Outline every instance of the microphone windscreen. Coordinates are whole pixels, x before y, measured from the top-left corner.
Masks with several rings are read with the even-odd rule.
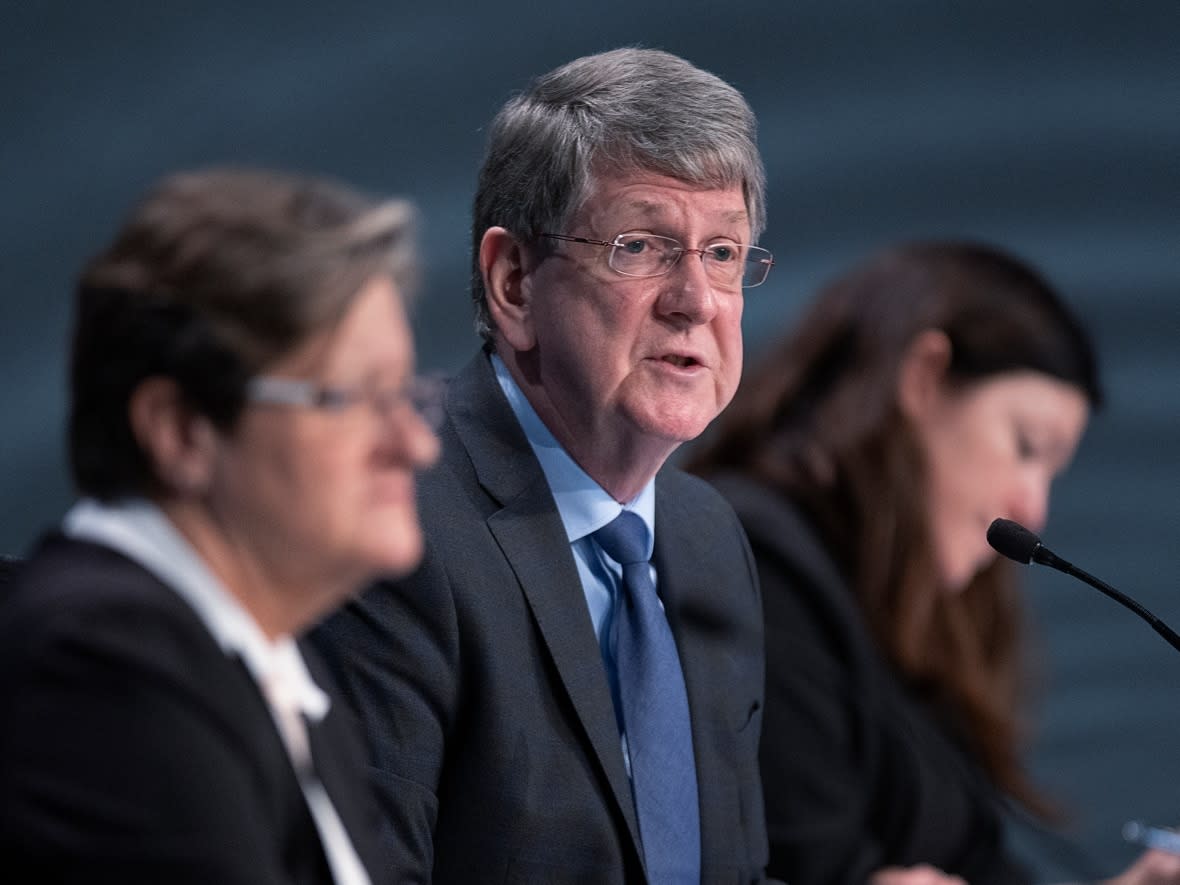
[[[1041,545],[1040,539],[1033,533],[1018,523],[1004,518],[997,518],[989,526],[986,537],[989,544],[1002,555],[1023,564],[1029,564],[1037,547]]]

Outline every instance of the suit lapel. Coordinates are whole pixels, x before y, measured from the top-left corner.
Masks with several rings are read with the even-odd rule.
[[[577,568],[545,475],[500,388],[486,354],[480,354],[453,380],[446,404],[457,433],[471,460],[481,485],[501,507],[486,523],[516,575],[545,645],[603,772],[638,850],[638,826],[616,725],[615,712]]]
[[[487,357],[482,353],[455,378],[448,394],[448,413],[485,491],[502,506],[488,518],[488,526],[518,579],[548,651],[628,827],[637,852],[640,844],[630,784],[623,765],[620,740],[612,701],[572,551],[545,476],[503,394]]]
[[[728,684],[714,672],[716,653],[703,645],[709,641],[709,631],[690,628],[689,623],[703,614],[691,609],[716,597],[726,578],[716,567],[716,559],[704,548],[699,519],[694,519],[681,496],[668,493],[663,471],[657,477],[654,562],[657,573],[659,593],[675,638],[687,689],[696,760],[700,811],[702,869],[707,870],[731,831],[734,821],[725,820],[724,809],[734,806],[725,795],[733,790],[731,774],[711,756],[718,724],[715,720],[726,708],[725,699],[717,696],[720,685]]]
[[[315,682],[331,696],[331,706],[325,719],[319,722],[307,722],[309,743],[316,775],[330,799],[354,848],[373,880],[387,866],[381,853],[384,846],[377,842],[376,835],[379,829],[376,806],[366,778],[366,769],[360,760],[365,759],[365,749],[359,739],[360,727],[341,700],[330,675],[320,660],[316,651],[305,642],[300,642],[300,650]]]

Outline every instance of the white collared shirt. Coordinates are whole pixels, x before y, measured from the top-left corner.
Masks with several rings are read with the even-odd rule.
[[[282,636],[272,642],[237,599],[227,590],[183,536],[155,505],[141,498],[108,504],[85,498],[73,506],[63,520],[62,531],[71,538],[90,541],[115,550],[143,566],[179,595],[193,610],[228,656],[239,656],[264,695],[298,778],[337,885],[370,885],[370,879],[326,791],[311,767],[304,719],[319,723],[330,709],[330,699],[313,680],[292,636]]]

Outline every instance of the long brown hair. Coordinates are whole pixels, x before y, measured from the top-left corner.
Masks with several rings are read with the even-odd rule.
[[[898,373],[909,344],[925,329],[942,330],[953,346],[947,379],[962,386],[1010,370],[1036,370],[1080,388],[1095,408],[1102,402],[1094,354],[1086,334],[1045,280],[1024,264],[993,248],[973,243],[931,242],[904,245],[880,252],[825,287],[797,326],[744,378],[736,398],[686,465],[697,474],[737,470],[783,493],[808,515],[854,590],[871,632],[905,681],[931,703],[969,745],[998,786],[1036,812],[1050,814],[1052,806],[1031,783],[1020,760],[1024,675],[1022,609],[1008,563],[996,562],[980,572],[960,594],[940,591],[925,500],[926,468],[920,443],[897,401]]]

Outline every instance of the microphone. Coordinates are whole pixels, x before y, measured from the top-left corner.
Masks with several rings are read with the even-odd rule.
[[[1038,536],[1020,524],[1004,518],[996,518],[987,529],[987,541],[996,551],[1008,558],[1023,564],[1037,563],[1048,566],[1085,582],[1134,612],[1142,618],[1173,647],[1180,651],[1180,637],[1161,620],[1136,601],[1057,555],[1045,547]]]

